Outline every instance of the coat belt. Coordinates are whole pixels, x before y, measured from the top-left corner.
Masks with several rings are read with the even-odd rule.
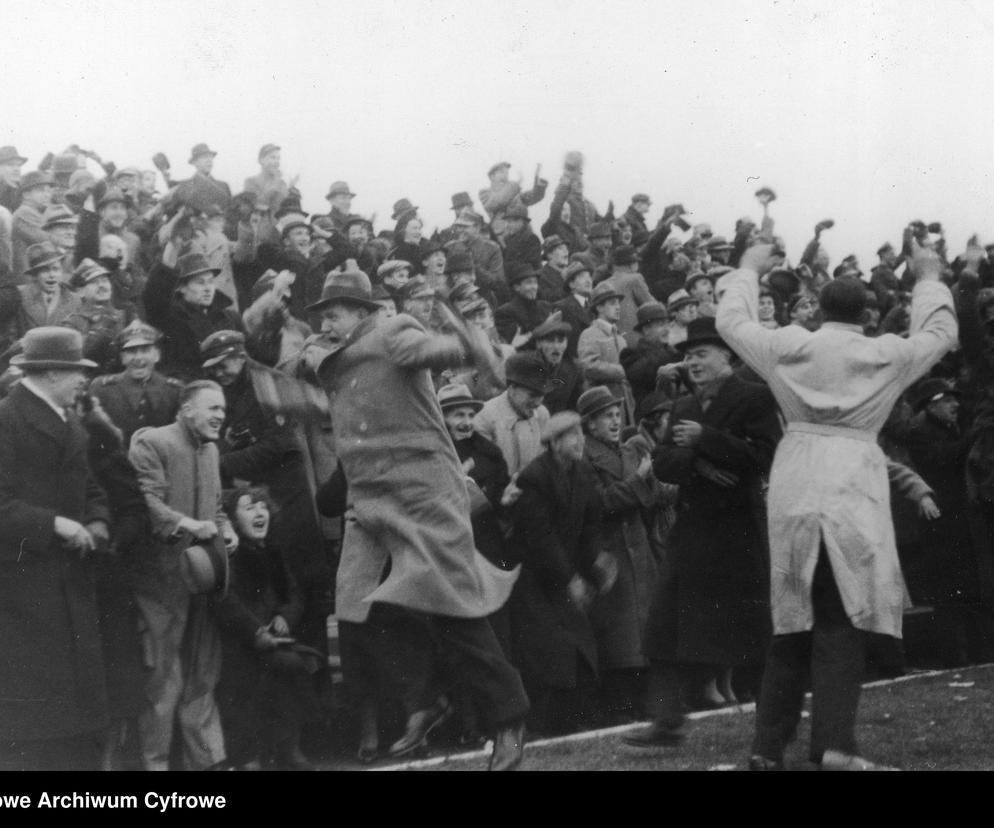
[[[809,433],[829,437],[841,437],[876,444],[877,440],[876,434],[871,432],[847,427],[805,422],[789,422],[786,431],[791,432]]]

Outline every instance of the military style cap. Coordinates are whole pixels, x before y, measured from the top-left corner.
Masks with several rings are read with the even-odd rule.
[[[231,356],[240,356],[245,355],[245,337],[241,332],[230,330],[221,330],[210,334],[200,345],[201,356],[204,360],[201,367],[208,368]]]
[[[123,329],[118,338],[118,346],[120,350],[137,347],[141,347],[158,344],[163,335],[155,328],[139,319],[136,319]]]
[[[75,269],[72,276],[71,283],[73,287],[82,287],[100,277],[111,275],[108,270],[89,258],[84,258]]]

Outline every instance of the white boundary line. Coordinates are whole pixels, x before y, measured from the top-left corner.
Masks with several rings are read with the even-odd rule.
[[[526,749],[551,746],[598,739],[623,734],[646,726],[649,722],[641,721],[622,725],[530,741],[526,743]],[[394,771],[432,768],[451,762],[461,762],[485,758],[490,755],[489,741],[486,747],[476,750],[433,757],[366,769],[370,771]],[[989,663],[957,668],[913,672],[893,678],[864,683],[863,688],[875,688],[925,678],[957,673],[969,669],[994,666]],[[731,705],[713,710],[697,711],[686,714],[686,719],[690,721],[755,711],[755,702],[741,705]],[[809,692],[805,698],[811,698]]]

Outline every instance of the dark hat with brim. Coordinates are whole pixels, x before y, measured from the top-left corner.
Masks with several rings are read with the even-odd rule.
[[[517,284],[525,279],[533,277],[537,279],[541,276],[540,272],[526,262],[515,262],[510,267],[506,277],[507,283],[512,286]]]
[[[200,348],[203,368],[208,368],[218,364],[228,357],[245,355],[245,336],[241,332],[233,330],[220,330],[211,334],[201,343]]]
[[[192,252],[184,255],[179,258],[177,262],[177,270],[178,272],[177,283],[181,284],[202,273],[209,272],[216,276],[221,272],[220,268],[213,267],[203,254]]]
[[[614,283],[609,279],[601,282],[594,287],[589,300],[589,305],[592,310],[604,302],[616,298],[620,299],[624,297],[616,288]]]
[[[402,198],[395,202],[393,206],[393,212],[391,218],[394,220],[399,220],[404,216],[410,213],[415,212],[420,208],[412,204],[410,200],[406,198]]]
[[[546,364],[541,356],[532,352],[526,353],[516,353],[509,357],[505,365],[505,375],[508,383],[518,385],[541,394],[547,394],[551,385]]]
[[[333,272],[328,275],[324,284],[320,299],[306,308],[308,312],[320,310],[334,303],[357,306],[372,311],[379,311],[379,305],[373,300],[371,284],[366,273],[347,264],[348,269],[339,273]]]
[[[637,319],[634,330],[639,333],[645,326],[653,322],[660,321],[664,322],[668,320],[669,316],[665,306],[658,302],[646,302],[637,309],[636,315]]]
[[[636,411],[636,420],[643,420],[659,412],[672,410],[674,404],[672,399],[665,391],[654,391],[643,398]]]
[[[97,203],[97,208],[100,209],[109,204],[114,203],[118,203],[127,204],[127,198],[121,190],[112,188],[107,190]]]
[[[325,197],[327,200],[331,200],[334,196],[341,195],[347,195],[352,198],[356,197],[356,193],[352,192],[347,183],[343,181],[334,181],[330,187],[329,191]]]
[[[446,261],[445,273],[448,275],[454,273],[475,271],[474,261],[471,253],[461,249],[456,249],[448,253]]]
[[[74,329],[66,327],[44,326],[28,330],[22,340],[22,352],[11,359],[9,363],[22,370],[72,369],[97,368],[97,363],[83,358],[83,339],[81,334]]]
[[[628,265],[635,264],[641,259],[635,247],[630,245],[623,245],[614,250],[612,256],[612,263],[616,265]]]
[[[208,155],[215,157],[218,153],[210,149],[206,143],[199,143],[192,148],[190,157],[188,163],[192,164],[196,158],[204,155]]]
[[[714,317],[705,316],[692,320],[687,327],[687,339],[675,346],[678,351],[682,353],[691,348],[703,345],[714,345],[732,351],[731,347],[725,342],[717,332]]]
[[[675,291],[668,297],[666,306],[668,313],[672,314],[684,307],[692,304],[699,305],[699,301],[689,295],[685,289],[680,289]]]
[[[64,255],[63,251],[59,250],[50,240],[29,246],[26,252],[27,262],[28,266],[25,269],[25,273],[31,274],[41,269],[53,264],[62,262]]]
[[[75,269],[72,276],[71,283],[73,287],[80,288],[101,277],[111,277],[110,271],[100,265],[96,262],[89,258],[84,258]]]
[[[28,159],[20,155],[14,146],[5,146],[0,148],[0,164],[7,164],[13,162],[15,162],[21,165],[25,164]]]
[[[601,385],[589,389],[580,396],[577,403],[577,411],[581,418],[585,422],[598,413],[614,405],[621,405],[623,400],[617,397],[605,386]]]
[[[24,175],[20,184],[20,190],[22,193],[37,187],[54,185],[54,178],[46,172],[38,171],[31,171]]]
[[[179,557],[179,575],[187,588],[193,595],[214,594],[222,597],[227,593],[230,573],[228,555],[220,532],[215,538],[186,546]]]
[[[523,205],[513,205],[505,211],[504,216],[505,220],[510,220],[519,219],[527,222],[531,222],[527,207]]]
[[[564,274],[564,284],[568,287],[577,276],[585,272],[592,276],[593,272],[593,268],[583,261],[571,261]]]
[[[473,202],[468,192],[460,192],[452,195],[452,204],[451,209],[457,211],[467,207],[472,207]]]
[[[468,407],[478,411],[483,408],[483,402],[473,398],[467,386],[459,383],[453,383],[441,387],[436,394],[440,406],[443,411],[455,408]]]

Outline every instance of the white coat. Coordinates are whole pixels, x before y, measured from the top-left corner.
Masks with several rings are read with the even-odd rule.
[[[759,283],[755,271],[741,269],[722,278],[728,288],[720,302],[716,322],[719,333],[770,386],[788,426],[774,457],[767,499],[771,558],[771,599],[775,635],[809,631],[814,623],[811,587],[820,547],[823,541],[846,612],[856,628],[899,637],[907,598],[894,540],[886,459],[875,438],[901,393],[956,344],[958,331],[951,292],[942,282],[922,282],[915,287],[912,298],[910,335],[867,338],[860,326],[826,322],[816,333],[795,325],[770,331],[758,322]]]

